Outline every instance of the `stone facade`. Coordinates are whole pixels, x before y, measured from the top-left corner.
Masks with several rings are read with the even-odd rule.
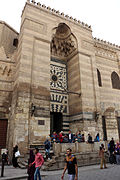
[[[27,152],[28,148],[32,145],[39,144],[54,130],[63,130],[66,134],[70,128],[74,133],[79,130],[83,132],[86,138],[88,133],[91,133],[94,138],[99,131],[101,140],[105,139],[110,140],[112,136],[117,141],[119,137],[120,130],[119,126],[120,122],[120,88],[115,84],[119,84],[120,68],[120,47],[104,41],[94,38],[93,39],[91,26],[89,26],[60,12],[40,4],[32,0],[32,3],[28,0],[25,5],[22,14],[20,30],[19,34],[4,22],[0,22],[0,84],[0,119],[8,119],[7,143],[10,151],[15,144],[18,144],[23,153]]]

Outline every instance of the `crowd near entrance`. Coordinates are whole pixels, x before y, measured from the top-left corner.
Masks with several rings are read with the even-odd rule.
[[[62,129],[63,116],[62,113],[58,112],[51,112],[50,115],[50,134],[51,134],[55,131],[57,133],[59,133]]]

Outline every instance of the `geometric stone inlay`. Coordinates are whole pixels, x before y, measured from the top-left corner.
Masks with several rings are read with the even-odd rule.
[[[63,91],[67,89],[67,83],[66,72],[66,68],[64,67],[59,66],[51,64],[50,67],[50,73],[51,77],[50,84],[51,89],[59,90],[63,90]]]
[[[50,107],[50,111],[52,112],[56,112],[67,113],[68,100],[68,96],[64,94],[55,93],[51,92],[51,96]]]

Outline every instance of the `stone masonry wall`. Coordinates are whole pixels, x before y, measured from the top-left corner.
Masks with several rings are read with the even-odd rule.
[[[50,46],[54,30],[61,23],[66,24],[74,35],[76,39],[77,45],[76,54],[67,59],[68,83],[68,106],[70,114],[63,118],[67,123],[67,128],[69,127],[74,132],[81,130],[86,136],[90,132],[94,138],[99,131],[101,140],[103,138],[102,117],[104,114],[106,117],[106,123],[108,139],[112,138],[110,133],[114,132],[112,136],[118,140],[118,135],[116,117],[116,110],[118,116],[120,111],[119,97],[119,90],[113,89],[111,85],[111,79],[110,79],[112,71],[116,71],[119,75],[119,55],[120,49],[109,44],[103,46],[102,42],[93,39],[91,27],[74,19],[45,6],[42,6],[34,1],[31,2],[28,0],[24,8],[22,15],[18,49],[17,52],[15,64],[13,63],[15,67],[14,76],[12,85],[13,91],[11,101],[11,110],[9,120],[9,130],[8,134],[12,133],[9,137],[9,145],[12,149],[12,145],[18,144],[23,153],[28,151],[28,147],[32,144],[37,144],[44,140],[50,133],[50,65],[51,55]],[[7,55],[13,52],[13,49],[6,50],[6,47],[9,47],[12,40],[6,45],[6,37],[0,42],[4,42],[2,51],[4,51]],[[102,79],[102,87],[98,87],[97,68],[100,70]],[[2,93],[5,94],[5,90],[6,86],[11,91],[11,86],[4,84]],[[81,93],[81,97],[77,94],[70,94],[69,91],[72,91],[76,93]],[[5,28],[5,33],[7,33],[9,29]],[[111,106],[114,109],[111,113]],[[5,72],[10,73],[5,68]],[[8,98],[9,94],[10,93],[6,93]],[[95,117],[97,113],[99,117]],[[70,126],[68,125],[68,121],[70,122]],[[2,66],[5,64],[2,61]]]

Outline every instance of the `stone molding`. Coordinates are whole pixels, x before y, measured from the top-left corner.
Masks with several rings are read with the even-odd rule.
[[[115,50],[120,50],[120,46],[119,46],[115,44],[113,44],[109,42],[99,39],[95,38],[93,38],[94,42],[94,46],[97,47],[103,48],[107,50],[109,50],[115,52]]]
[[[47,32],[47,25],[44,23],[40,21],[40,22],[32,18],[30,18],[26,16],[22,24],[21,25],[21,30],[22,28],[24,23],[24,28],[26,28],[39,33],[46,34]]]
[[[94,45],[95,51],[95,55],[109,59],[113,60],[117,59],[117,50],[120,50],[120,46],[114,45],[111,43],[106,43],[106,41],[100,40],[98,39],[97,41],[95,38]]]

